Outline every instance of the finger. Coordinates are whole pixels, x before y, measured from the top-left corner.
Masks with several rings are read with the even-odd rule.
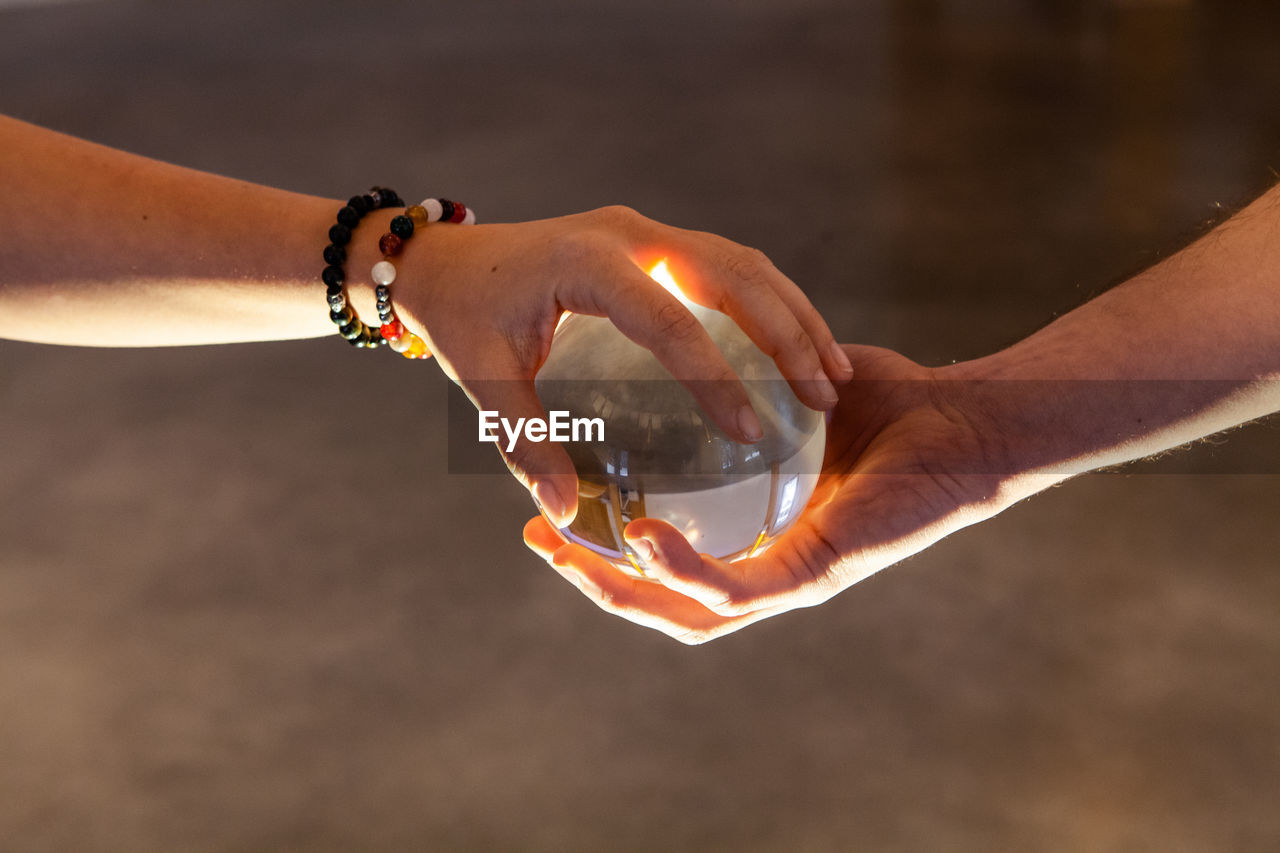
[[[594,279],[590,284],[565,287],[557,296],[562,306],[573,312],[606,317],[629,339],[651,351],[667,371],[687,388],[704,411],[725,433],[747,444],[762,438],[763,430],[741,382],[703,326],[684,304],[627,260],[618,258],[604,278]]]
[[[480,425],[487,439],[491,438],[511,473],[528,488],[542,510],[557,526],[566,527],[575,517],[577,509],[577,475],[571,460],[560,444],[549,440],[546,431],[530,424],[540,421],[545,428],[547,417],[531,381],[523,379],[465,381],[461,383],[479,412]],[[514,367],[507,371],[492,368],[480,375],[521,375]]]
[[[726,617],[739,616],[759,611],[776,612],[814,604],[830,596],[822,592],[822,579],[808,568],[809,564],[785,559],[790,550],[782,538],[763,554],[758,557],[729,562],[698,554],[674,527],[657,519],[643,518],[630,523],[623,533],[628,543],[643,559],[646,573],[666,586],[697,601],[709,610]]]
[[[565,545],[554,553],[551,564],[559,573],[576,586],[601,609],[635,623],[664,633],[685,644],[699,644],[740,629],[773,613],[763,611],[736,617],[724,617],[712,612],[697,602],[659,584],[626,574],[586,548],[576,545]]]
[[[539,556],[546,561],[550,561],[554,552],[567,543],[543,516],[539,515],[532,518],[525,526],[523,530],[523,538],[526,545]]]
[[[813,342],[830,380],[837,384],[845,382],[853,377],[854,369],[844,349],[837,341],[828,324],[800,287],[765,258],[766,265],[765,279],[800,323]],[[736,314],[731,304],[729,314],[737,319]]]
[[[843,382],[852,377],[852,369],[825,321],[796,284],[780,272],[763,253],[706,232],[683,231],[646,220],[645,237],[649,244],[635,246],[637,261],[646,267],[664,257],[683,290],[692,300],[730,315],[761,349],[772,357],[799,397],[814,408],[830,409],[836,396],[831,381]],[[678,251],[672,252],[673,241]]]
[[[624,538],[641,560],[646,574],[669,588],[698,602],[711,611],[723,616],[739,615],[754,609],[743,606],[749,596],[745,595],[742,575],[736,564],[728,563],[698,553],[677,529],[664,521],[643,517],[628,524],[624,531]]]
[[[624,529],[624,538],[640,559],[646,575],[671,589],[695,600],[712,611],[725,616],[738,615],[727,610],[733,597],[729,587],[736,588],[740,585],[726,577],[727,573],[714,558],[699,554],[678,530],[668,523],[656,519],[642,518],[632,522]]]
[[[776,268],[763,253],[710,233],[679,229],[651,220],[627,208],[611,207],[593,213],[611,232],[621,234],[629,241],[632,259],[646,270],[666,257],[683,291],[695,302],[722,311],[732,317],[761,349],[775,359],[783,376],[789,380],[800,399],[819,409],[831,409],[836,399],[830,381],[844,382],[854,373],[826,324],[799,287]]]
[[[806,328],[791,306],[778,292],[776,279],[785,280],[761,252],[716,239],[716,243],[726,243],[709,251],[704,244],[698,251],[668,256],[668,264],[674,276],[697,302],[708,305],[729,315],[764,353],[773,359],[799,399],[812,408],[826,410],[835,406],[837,395],[820,354],[835,341],[823,321],[817,320],[821,338],[815,339],[814,332]],[[802,295],[799,301],[808,306]]]

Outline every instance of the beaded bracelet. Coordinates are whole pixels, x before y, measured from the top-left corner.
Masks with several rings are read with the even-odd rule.
[[[435,222],[449,222],[461,224],[475,224],[474,212],[461,203],[443,199],[426,199],[419,205],[408,206],[404,214],[393,218],[389,225],[390,230],[381,237],[378,244],[384,260],[374,264],[371,270],[380,321],[379,333],[389,347],[410,359],[430,357],[430,353],[423,339],[407,330],[396,316],[391,303],[390,286],[395,280],[397,271],[392,259],[400,253],[406,240],[413,235],[416,227]]]
[[[346,298],[344,265],[346,260],[346,245],[350,242],[353,230],[367,213],[376,209],[403,206],[403,202],[393,190],[375,186],[368,193],[352,197],[345,206],[338,211],[335,224],[328,232],[330,243],[324,250],[323,256],[326,266],[320,276],[327,287],[327,299],[330,309],[330,319],[337,327],[340,335],[355,347],[368,348],[382,346],[387,342],[377,327],[370,327],[360,320]]]

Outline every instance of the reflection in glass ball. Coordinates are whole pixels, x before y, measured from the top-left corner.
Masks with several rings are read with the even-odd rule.
[[[628,522],[644,516],[664,520],[680,530],[697,551],[730,560],[759,553],[796,520],[815,488],[825,447],[825,415],[801,404],[773,364],[728,316],[683,299],[741,379],[764,430],[764,438],[751,445],[736,443],[705,416],[689,391],[677,382],[649,351],[627,339],[605,318],[569,314],[556,332],[548,359],[536,378],[536,389],[546,411],[568,411],[572,416],[604,419],[604,441],[565,443],[579,477],[579,509],[574,522],[559,531],[566,541],[581,544],[623,569],[643,576],[643,567],[622,536]],[[665,270],[661,265],[653,273],[660,281]]]

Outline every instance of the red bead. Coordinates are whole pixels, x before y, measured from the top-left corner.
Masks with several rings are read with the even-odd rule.
[[[397,320],[393,320],[389,322],[382,324],[380,328],[382,337],[388,340],[394,340],[400,337],[405,331],[403,325]]]
[[[379,249],[384,256],[395,256],[401,251],[403,244],[402,239],[397,235],[390,233],[384,233],[379,241]]]
[[[454,210],[452,217],[448,221],[452,223],[461,223],[466,215],[466,206],[459,202],[453,202]]]

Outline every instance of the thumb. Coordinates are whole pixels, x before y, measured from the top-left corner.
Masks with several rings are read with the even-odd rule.
[[[664,521],[652,518],[641,518],[629,523],[623,532],[627,542],[640,557],[647,576],[676,592],[693,599],[714,612],[723,615],[737,615],[732,603],[741,590],[740,573],[736,566],[699,553],[675,527]]]

